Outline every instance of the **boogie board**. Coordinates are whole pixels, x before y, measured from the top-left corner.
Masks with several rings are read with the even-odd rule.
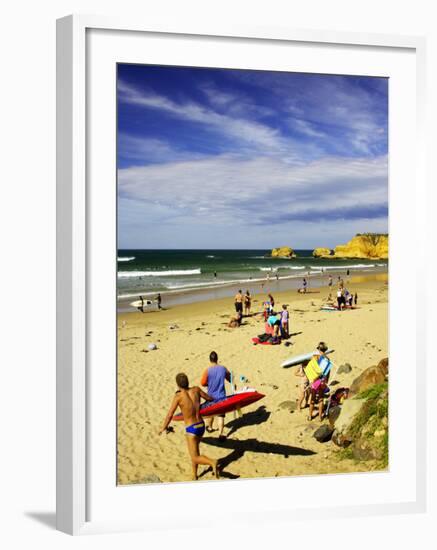
[[[265,395],[260,393],[255,390],[247,390],[245,391],[238,392],[219,401],[209,402],[203,403],[200,408],[200,413],[202,417],[212,416],[220,414],[224,414],[230,412],[240,409],[262,399]],[[183,420],[182,414],[178,414],[172,417],[176,421]]]
[[[306,361],[310,360],[314,353],[314,351],[311,352],[306,354],[302,354],[297,356],[292,357],[284,361],[281,365],[281,367],[286,368],[288,368],[299,365]],[[327,354],[331,353],[335,350],[330,349],[325,353]]]
[[[140,300],[138,300],[131,303],[129,304],[133,307],[137,308],[141,308],[143,304],[143,307],[148,307],[152,305],[153,305],[154,302],[150,300],[143,300],[143,302]]]

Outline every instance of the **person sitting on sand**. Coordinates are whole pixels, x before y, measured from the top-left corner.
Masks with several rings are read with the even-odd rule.
[[[174,397],[167,415],[161,428],[159,431],[159,435],[168,430],[169,425],[178,406],[181,411],[185,425],[185,432],[188,449],[192,464],[193,480],[198,480],[198,465],[207,465],[211,467],[216,478],[219,479],[217,461],[199,453],[199,447],[200,442],[205,430],[205,425],[200,413],[200,397],[210,402],[214,399],[198,387],[189,387],[189,382],[186,374],[180,372],[176,377],[176,382],[178,389]]]
[[[244,303],[245,315],[248,316],[250,315],[251,305],[251,296],[249,290],[246,290],[246,293],[244,297]]]
[[[243,297],[242,292],[240,289],[237,294],[235,296],[234,301],[235,309],[236,313],[242,312],[240,313],[243,314]]]
[[[299,385],[299,394],[297,399],[298,403],[298,410],[300,411],[307,407],[309,402],[310,396],[310,386],[309,381],[305,373],[304,369],[307,365],[309,361],[305,361],[296,371],[295,376],[302,378]],[[301,405],[305,402],[304,406]]]
[[[346,305],[350,307],[352,307],[353,303],[353,295],[346,289],[344,289],[345,299]]]
[[[281,321],[280,327],[281,331],[281,337],[286,338],[290,337],[289,336],[289,314],[286,304],[282,305],[281,317],[280,321]]]
[[[242,314],[241,312],[237,312],[236,315],[230,318],[228,325],[229,328],[237,328],[241,325],[242,319]]]
[[[223,399],[226,397],[225,382],[226,380],[231,381],[231,373],[223,366],[218,364],[218,354],[213,350],[209,355],[210,365],[203,373],[200,382],[202,386],[207,387],[208,395],[210,395],[215,402]],[[218,420],[219,440],[224,440],[225,436],[223,435],[225,414],[217,415]],[[213,430],[214,416],[207,419],[207,431],[212,432]]]

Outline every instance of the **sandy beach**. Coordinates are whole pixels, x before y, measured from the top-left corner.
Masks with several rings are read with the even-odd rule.
[[[162,311],[122,313],[118,314],[118,484],[146,483],[156,478],[163,482],[188,481],[192,474],[186,447],[183,422],[172,422],[174,432],[158,436],[158,432],[176,389],[175,375],[180,372],[187,373],[191,385],[198,385],[202,371],[209,365],[209,352],[216,350],[220,362],[231,371],[238,386],[241,374],[249,380],[248,385],[265,394],[264,399],[244,409],[240,419],[233,412],[226,416],[227,441],[219,442],[215,433],[204,435],[200,451],[221,461],[223,479],[287,476],[363,471],[377,467],[372,461],[358,462],[340,457],[339,450],[332,442],[318,443],[312,435],[320,424],[319,420],[307,421],[308,409],[294,412],[280,406],[283,402],[297,400],[299,379],[295,375],[295,369],[284,369],[279,366],[287,357],[312,351],[321,339],[336,351],[330,356],[336,367],[346,362],[353,366],[350,373],[330,377],[347,387],[363,370],[388,356],[388,286],[386,273],[368,277],[352,277],[347,286],[352,293],[358,292],[358,309],[341,312],[319,311],[329,292],[327,286],[303,295],[293,290],[273,292],[277,306],[286,303],[290,312],[290,346],[281,345],[269,346],[253,345],[251,338],[264,332],[264,322],[259,313],[269,288],[253,296],[251,317],[244,318],[242,326],[234,329],[227,328],[227,323],[234,310],[232,297],[176,306]],[[213,480],[212,472],[203,466],[200,471],[200,480]],[[150,343],[157,344],[157,350],[147,350]]]

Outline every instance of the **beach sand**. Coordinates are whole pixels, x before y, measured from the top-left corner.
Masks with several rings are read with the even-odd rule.
[[[345,286],[359,297],[358,309],[341,312],[326,312],[319,309],[329,292],[326,287],[302,296],[295,291],[275,293],[276,311],[285,302],[290,312],[291,346],[280,345],[272,346],[253,345],[251,338],[264,332],[264,322],[260,316],[245,318],[241,327],[234,329],[227,328],[227,323],[234,311],[232,298],[181,305],[164,311],[118,314],[118,484],[147,483],[156,477],[163,482],[189,481],[191,476],[191,467],[186,448],[183,422],[173,422],[174,432],[159,436],[158,432],[176,390],[175,375],[179,372],[187,373],[191,385],[198,385],[202,371],[209,365],[209,352],[216,350],[220,362],[233,372],[237,386],[241,374],[249,380],[248,385],[265,394],[265,398],[243,410],[243,418],[238,418],[231,412],[226,417],[227,441],[219,442],[216,433],[206,434],[201,445],[201,452],[213,458],[221,458],[223,479],[287,476],[366,471],[376,468],[376,463],[340,458],[338,448],[332,443],[318,443],[312,435],[320,424],[319,420],[307,421],[308,409],[292,412],[279,406],[285,401],[296,401],[300,378],[295,376],[295,368],[283,369],[279,365],[290,356],[312,351],[321,340],[336,351],[330,356],[336,367],[346,362],[353,366],[350,373],[330,377],[340,383],[333,387],[348,386],[365,369],[388,356],[388,289],[386,273],[371,277],[354,277]],[[267,293],[253,295],[252,313],[260,312]],[[199,467],[200,480],[213,480],[212,472],[206,467]],[[147,350],[150,343],[157,344],[157,350]]]

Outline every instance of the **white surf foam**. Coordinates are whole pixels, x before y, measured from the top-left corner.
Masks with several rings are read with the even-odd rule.
[[[118,257],[117,260],[119,262],[127,262],[131,261],[135,259],[135,257]]]
[[[375,267],[375,264],[355,264],[353,265],[332,265],[314,266],[310,266],[311,269],[317,269],[317,271],[321,267],[326,270],[334,270],[338,269],[342,270],[353,269],[358,269],[371,268]]]
[[[147,277],[162,277],[177,276],[196,275],[201,274],[201,268],[186,270],[172,270],[160,271],[156,270],[150,271],[118,271],[118,277],[121,278]]]

